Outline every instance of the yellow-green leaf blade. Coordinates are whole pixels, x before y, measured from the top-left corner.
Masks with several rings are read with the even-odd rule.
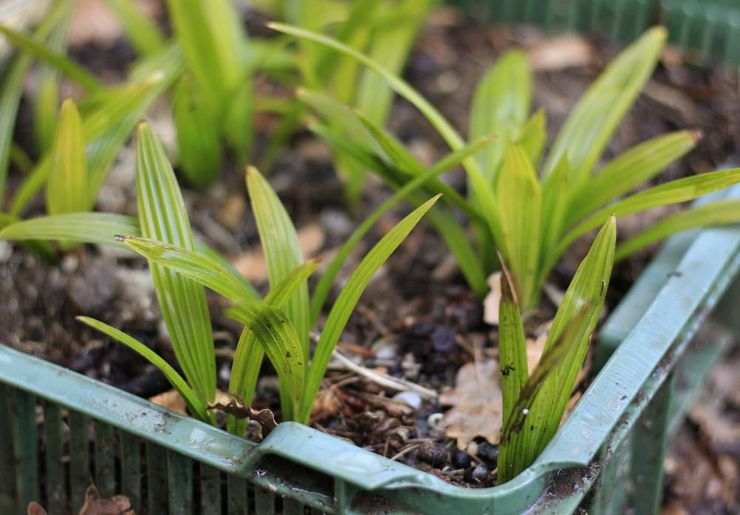
[[[158,299],[176,356],[190,384],[204,402],[211,402],[215,397],[216,379],[214,346],[209,314],[203,287],[190,279],[159,265],[152,263],[151,270]],[[137,195],[142,236],[193,250],[194,242],[183,200],[172,169],[160,143],[146,124],[141,124],[138,131],[136,175],[137,179]]]
[[[563,155],[567,157],[574,176],[574,184],[583,182],[593,170],[611,136],[650,76],[659,58],[667,36],[666,30],[660,26],[648,31],[636,42],[626,49],[614,60],[581,98],[569,116],[559,133],[548,156],[544,170],[545,177],[551,173]]]
[[[376,272],[404,240],[428,210],[435,204],[440,196],[436,196],[428,201],[408,215],[391,229],[370,251],[363,259],[349,278],[339,295],[330,312],[313,356],[307,379],[300,420],[304,422],[308,419],[313,400],[317,392],[334,349],[350,316],[363,292]]]
[[[666,238],[676,233],[698,228],[710,226],[724,225],[740,223],[740,199],[725,199],[701,206],[685,210],[661,220],[619,245],[616,252],[615,260],[620,260],[651,244]]]
[[[121,238],[126,246],[152,262],[182,274],[232,301],[237,302],[243,299],[248,299],[255,302],[259,301],[259,297],[253,288],[234,274],[231,269],[224,267],[221,262],[217,261],[206,255],[194,250],[185,249],[178,246],[145,238],[125,236]]]
[[[501,383],[503,406],[503,428],[508,424],[521,390],[528,378],[528,368],[524,330],[518,307],[508,272],[504,269],[501,278],[502,295],[499,306],[499,365],[501,372]]]
[[[270,185],[255,168],[250,167],[247,172],[247,185],[252,207],[266,260],[268,267],[268,277],[271,288],[274,288],[286,278],[298,267],[302,265],[304,261],[294,226],[284,207]],[[308,349],[309,313],[308,285],[304,284],[296,290],[284,310],[295,327],[307,355]]]
[[[143,357],[163,373],[166,378],[184,399],[193,414],[203,421],[209,422],[210,418],[207,412],[206,407],[202,400],[172,366],[148,347],[144,344],[123,332],[109,325],[92,318],[84,316],[79,316],[78,320],[116,340],[133,350]]]
[[[540,214],[542,199],[542,193],[533,168],[526,155],[518,145],[509,144],[498,178],[497,190],[498,202],[501,212],[501,222],[504,238],[499,244],[507,265],[513,277],[514,285],[522,304],[527,309],[536,299],[535,284],[538,273],[540,231],[541,227]]]
[[[52,152],[49,175],[46,192],[47,211],[52,215],[86,211],[90,209],[88,189],[88,177],[84,151],[85,143],[80,116],[76,106],[70,98],[63,103]]]
[[[699,137],[697,133],[692,131],[680,131],[651,139],[628,150],[609,163],[574,193],[574,199],[567,218],[566,226],[570,226],[595,210],[651,179],[667,166],[687,153],[695,147]]]

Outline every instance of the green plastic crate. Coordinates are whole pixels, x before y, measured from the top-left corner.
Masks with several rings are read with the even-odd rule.
[[[656,513],[660,500],[663,456],[672,420],[678,420],[691,399],[691,394],[722,349],[723,342],[706,342],[695,352],[688,344],[740,269],[740,227],[711,229],[671,238],[603,327],[597,347],[605,363],[565,423],[535,463],[511,482],[489,489],[468,489],[448,484],[431,475],[371,453],[338,439],[296,423],[282,423],[260,444],[252,443],[65,369],[0,346],[0,514],[21,513],[29,500],[41,500],[54,513],[67,513],[80,504],[85,489],[93,480],[103,495],[124,494],[130,497],[138,513],[206,513],[210,514],[401,513],[516,514],[524,512],[566,514],[583,507],[589,513],[621,513],[627,505],[640,514]],[[740,186],[730,192],[740,198]]]
[[[526,24],[535,25],[551,30],[569,30],[583,32],[597,32],[607,34],[615,41],[630,41],[653,25],[665,25],[668,29],[671,42],[706,63],[723,63],[735,67],[740,66],[740,3],[736,0],[449,0],[451,4],[457,5],[475,18],[510,24]]]

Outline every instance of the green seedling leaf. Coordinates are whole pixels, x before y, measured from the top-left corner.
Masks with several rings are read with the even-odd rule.
[[[428,201],[408,215],[391,229],[370,251],[363,259],[349,278],[334,304],[330,312],[314,353],[307,379],[299,421],[306,422],[310,415],[312,403],[317,393],[331,356],[349,318],[363,292],[376,272],[404,240],[423,216],[439,200],[439,195]]]
[[[106,0],[106,4],[110,7],[123,27],[134,48],[140,55],[147,56],[154,54],[164,48],[165,42],[164,36],[155,24],[137,8],[134,1],[130,0]]]
[[[139,354],[161,371],[164,376],[183,398],[192,414],[204,422],[210,422],[211,419],[202,400],[173,367],[148,347],[144,344],[125,333],[109,325],[92,318],[79,315],[78,320],[93,328],[122,343]]]
[[[616,251],[615,260],[618,261],[651,244],[666,238],[676,233],[708,226],[726,225],[740,223],[740,199],[727,199],[718,201],[705,205],[685,210],[664,219],[654,224],[618,246]]]
[[[49,176],[46,191],[47,211],[52,215],[88,211],[90,207],[88,189],[88,176],[84,151],[85,144],[80,117],[75,104],[71,99],[67,99],[62,106],[59,123],[56,133],[51,159]]]
[[[229,391],[235,394],[249,403],[253,397],[264,355],[263,347],[257,340],[255,334],[245,327],[238,342],[232,367],[229,387]],[[316,262],[310,261],[294,271],[265,297],[264,304],[282,310],[299,287],[304,284],[316,268]],[[233,416],[227,419],[227,429],[234,434],[243,434],[245,427],[245,422],[236,420]],[[247,318],[247,313],[239,314],[242,304],[249,304],[249,301],[242,301],[233,308],[233,317]]]
[[[395,92],[415,106],[427,119],[439,133],[452,150],[458,150],[464,146],[464,141],[460,135],[436,108],[407,83],[397,76],[390,72],[382,65],[374,61],[365,55],[329,37],[296,27],[279,23],[272,22],[267,25],[274,30],[306,40],[322,44],[358,61],[380,75]],[[474,158],[470,157],[465,159],[463,163],[476,195],[480,199],[485,218],[496,240],[501,242],[502,236],[495,195],[483,175]]]
[[[185,77],[177,84],[173,105],[173,113],[177,134],[180,167],[188,182],[199,188],[203,188],[211,184],[218,178],[221,168],[221,157],[222,151],[219,138],[219,131],[211,112],[200,103],[197,95],[189,81]]]
[[[255,168],[249,167],[247,171],[247,186],[263,249],[268,266],[268,277],[271,288],[275,287],[304,262],[295,229],[289,216],[279,199],[268,183]],[[308,287],[305,283],[295,293],[286,306],[285,311],[295,328],[304,348],[304,355],[308,355],[309,309]]]
[[[117,238],[129,248],[152,262],[178,272],[234,302],[247,299],[257,303],[260,299],[255,290],[242,280],[235,276],[231,269],[224,267],[222,263],[198,251],[188,250],[174,245],[139,237],[123,236]]]
[[[532,455],[536,445],[534,432],[536,426],[531,425],[527,428],[528,420],[539,418],[533,407],[537,399],[543,395],[543,389],[547,379],[562,362],[578,340],[578,333],[584,330],[584,324],[587,318],[588,305],[583,305],[573,319],[571,324],[562,335],[548,350],[544,352],[531,376],[527,377],[519,389],[518,395],[502,427],[502,435],[499,449],[497,482],[501,484],[511,480],[524,470],[539,453]]]
[[[60,72],[50,65],[42,65],[39,71],[38,80],[38,94],[34,108],[34,133],[39,154],[44,154],[51,148],[56,126],[59,101]],[[74,2],[70,0],[62,0],[63,10],[59,14],[59,18],[46,43],[49,49],[58,52],[63,53],[66,47],[69,24],[73,12]]]
[[[470,112],[470,120],[469,135],[472,140],[485,136],[496,135],[496,141],[476,156],[479,166],[491,184],[495,183],[509,141],[517,137],[527,119],[530,108],[532,79],[526,53],[517,50],[505,53],[485,74],[477,86]]]
[[[73,61],[62,54],[53,50],[32,38],[27,36],[8,27],[0,25],[0,33],[8,39],[13,44],[33,55],[35,58],[56,68],[62,73],[77,83],[89,93],[94,93],[102,90],[103,86],[96,77]]]
[[[261,346],[275,368],[280,382],[281,405],[285,419],[290,420],[295,420],[299,410],[305,382],[306,358],[303,352],[303,346],[293,325],[282,310],[273,307],[269,305],[258,305],[241,303],[238,310],[230,310],[230,315],[245,324]]]
[[[150,263],[156,293],[175,353],[188,381],[204,403],[212,402],[215,397],[216,380],[215,357],[209,314],[203,287],[192,280],[154,263]],[[173,172],[161,144],[146,124],[140,124],[138,131],[137,160],[136,172],[137,180],[137,194],[142,235],[147,238],[173,244],[188,250],[194,250],[194,241],[182,197]]]
[[[39,217],[12,223],[0,231],[0,239],[24,241],[25,240],[49,240],[72,241],[82,243],[113,245],[120,247],[124,247],[122,243],[115,240],[115,234],[140,234],[140,227],[137,218],[122,215],[107,213],[74,213],[50,216]]]
[[[534,168],[539,170],[542,154],[547,141],[546,122],[545,111],[540,108],[524,125],[521,129],[521,134],[515,141],[519,144],[527,155]]]
[[[499,362],[501,373],[501,381],[503,408],[503,428],[509,424],[515,404],[520,397],[520,392],[527,380],[529,375],[524,330],[510,275],[504,267],[501,279],[502,294],[499,306]]]
[[[17,56],[5,71],[2,80],[2,84],[0,92],[0,199],[4,199],[10,152],[17,112],[23,90],[24,79],[33,60],[31,55],[24,53]],[[49,9],[48,13],[33,34],[33,40],[42,41],[50,35],[64,17],[65,10],[69,8],[69,1],[59,1]]]
[[[563,155],[567,157],[574,176],[573,184],[582,184],[592,172],[613,133],[652,73],[666,40],[667,32],[663,27],[655,27],[647,32],[636,42],[622,52],[606,69],[580,100],[571,113],[560,131],[547,158],[544,169],[544,178],[551,174]]]
[[[542,206],[541,213],[542,221],[540,261],[538,268],[538,275],[534,292],[540,291],[550,270],[546,265],[549,259],[562,236],[566,216],[569,208],[572,203],[571,196],[570,182],[573,178],[567,159],[563,157],[554,171],[544,181],[542,188]]]
[[[700,138],[700,134],[693,131],[680,131],[655,138],[631,148],[608,164],[597,174],[591,178],[573,195],[574,199],[567,218],[566,228],[609,202],[651,179],[667,166],[680,158],[693,149]]]
[[[684,178],[659,185],[637,193],[619,201],[596,212],[567,233],[563,238],[558,249],[558,255],[561,255],[576,238],[601,224],[612,214],[621,217],[658,207],[692,200],[709,193],[726,188],[740,182],[740,168],[717,171]]]
[[[523,388],[507,425],[503,429],[499,460],[499,477],[502,482],[508,481],[533,462],[550,440],[558,428],[587,353],[589,341],[602,310],[613,264],[616,239],[616,220],[613,215],[606,221],[576,273],[565,294],[552,325],[541,361]]]
[[[498,201],[501,211],[501,221],[504,239],[500,244],[507,265],[510,269],[516,291],[525,308],[531,307],[536,301],[537,294],[535,290],[540,246],[535,243],[540,241],[542,194],[535,172],[521,148],[514,144],[509,144],[498,179],[497,189]]]
[[[436,0],[406,0],[399,3],[394,3],[384,9],[380,6],[382,13],[388,12],[393,19],[379,21],[374,28],[374,33],[368,51],[368,57],[376,62],[382,63],[389,72],[397,75],[401,73],[417,35]],[[357,96],[353,105],[361,111],[367,114],[374,123],[380,126],[384,125],[391,107],[394,93],[382,76],[365,69],[361,74],[360,82],[357,88]],[[471,136],[471,140],[479,138]],[[375,2],[376,6],[382,2]]]
[[[154,100],[164,91],[179,71],[176,61],[167,61],[167,65],[161,70],[153,73],[146,77],[102,93],[97,96],[94,109],[89,112],[82,111],[82,123],[85,140],[89,142],[86,150],[87,164],[89,178],[88,189],[91,205],[95,201],[97,194],[105,179],[107,171],[124,142],[130,137],[131,132]],[[50,170],[50,156],[45,156],[17,191],[9,213],[18,216],[30,200],[45,184]]]
[[[438,162],[431,168],[400,187],[392,196],[387,199],[369,216],[360,224],[340,248],[315,287],[311,303],[311,327],[317,323],[324,306],[327,297],[337,275],[351,253],[357,245],[373,226],[391,209],[403,200],[424,186],[432,177],[436,177],[457,165],[464,159],[473,154],[484,146],[489,144],[493,140],[489,137],[479,140],[459,151],[453,152]],[[482,269],[464,234],[459,231],[459,227],[455,222],[450,222],[450,236],[457,235],[460,240],[449,241],[451,249],[458,258],[458,263],[476,292],[483,294],[487,288]],[[446,216],[441,216],[443,222],[451,220]]]

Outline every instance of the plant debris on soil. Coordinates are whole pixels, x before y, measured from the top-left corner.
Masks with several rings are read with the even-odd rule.
[[[338,362],[332,366],[314,407],[313,426],[395,460],[415,466],[453,483],[484,487],[494,485],[497,456],[495,425],[486,431],[468,427],[446,411],[450,408],[474,411],[480,407],[460,406],[460,399],[486,388],[496,375],[496,330],[483,321],[484,304],[467,289],[439,237],[422,225],[374,279],[349,324],[337,349],[359,366],[443,394],[431,399],[411,389],[399,391],[357,374]],[[63,256],[59,262],[49,263],[23,247],[0,241],[0,342],[148,398],[171,389],[162,375],[130,350],[99,335],[73,318],[81,314],[93,316],[134,336],[174,363],[144,260],[123,251],[87,246]],[[534,104],[545,109],[551,134],[558,128],[582,93],[617,50],[600,38],[549,38],[535,30],[480,26],[465,20],[452,10],[442,8],[433,15],[411,56],[405,76],[460,128],[464,128],[474,87],[484,70],[506,49],[516,44],[529,50],[535,69]],[[740,150],[740,91],[737,78],[718,70],[687,65],[668,49],[660,67],[610,143],[606,158],[653,136],[680,129],[695,129],[705,134],[697,149],[666,171],[657,181],[716,169]],[[388,196],[386,188],[371,179],[356,212],[347,211],[327,148],[308,133],[298,133],[283,150],[268,177],[301,232],[307,252],[325,262],[361,218]],[[195,234],[226,255],[259,286],[267,279],[256,244],[258,238],[254,221],[249,217],[243,172],[231,168],[217,185],[204,192],[184,191]],[[676,439],[667,463],[666,501],[688,498],[686,508],[715,500],[722,506],[737,506],[737,495],[715,487],[688,490],[681,477],[696,473],[696,463],[704,463],[709,476],[738,478],[740,405],[734,397],[727,397],[734,419],[728,420],[730,438],[724,443],[707,443],[705,417],[695,411]],[[432,162],[446,151],[438,136],[406,102],[397,100],[389,126],[423,162]],[[133,153],[123,151],[101,194],[98,209],[135,214]],[[106,78],[122,73],[132,53],[121,39],[104,44],[92,36],[70,54]],[[239,335],[239,326],[223,316],[224,300],[209,294],[219,365],[227,365]],[[607,301],[609,309],[623,296],[655,249],[625,261],[616,267]],[[252,410],[270,409],[279,414],[274,374],[266,365]],[[563,290],[588,246],[576,244],[550,278],[556,289]],[[639,231],[655,218],[653,214],[619,220],[620,237]],[[554,308],[548,302],[528,319],[532,330],[552,318]],[[16,131],[21,142],[28,142],[29,105],[23,104]],[[402,215],[397,212],[384,218],[369,236],[365,249]],[[724,395],[738,387],[719,369],[714,373],[726,376],[712,384]],[[492,404],[490,413],[479,412],[482,427],[500,415]],[[449,182],[462,190],[465,181],[461,172],[447,175]],[[220,366],[219,385],[226,389],[229,366]],[[273,126],[270,117],[259,117],[258,129]],[[9,179],[10,187],[20,179],[17,173]],[[31,213],[40,213],[40,201]]]

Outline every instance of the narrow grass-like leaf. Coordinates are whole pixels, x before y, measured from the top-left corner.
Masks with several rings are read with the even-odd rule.
[[[339,249],[314,289],[311,301],[311,326],[317,323],[325,303],[327,297],[339,271],[352,251],[378,220],[393,207],[426,184],[431,177],[436,177],[453,167],[458,165],[460,161],[473,154],[492,141],[490,137],[481,139],[459,151],[454,152],[439,161],[431,168],[402,186],[371,213],[355,230]],[[451,232],[460,235],[460,243],[449,245],[451,250],[456,254],[460,266],[469,282],[476,293],[483,294],[487,288],[482,269],[464,234],[460,234],[459,226],[451,221]],[[443,218],[449,220],[448,216]]]
[[[33,218],[12,223],[0,231],[0,239],[24,241],[22,240],[56,240],[98,244],[114,245],[120,247],[125,246],[115,239],[115,234],[140,235],[140,227],[137,219],[129,216],[107,213],[74,213]]]
[[[131,132],[154,100],[171,82],[179,70],[177,61],[169,61],[165,68],[146,77],[102,93],[97,96],[95,107],[89,113],[82,110],[82,122],[85,139],[89,142],[86,151],[89,180],[88,189],[92,205],[104,180],[108,169],[123,144],[130,136]],[[19,215],[33,196],[41,189],[47,180],[50,169],[50,159],[48,155],[42,159],[16,193],[9,212],[14,215]]]
[[[219,138],[219,131],[211,112],[200,103],[197,95],[187,78],[183,78],[177,85],[173,102],[173,115],[175,124],[178,144],[180,169],[190,183],[199,188],[203,188],[213,183],[219,176],[221,169],[221,155],[222,151]]]
[[[156,264],[163,266],[182,274],[234,302],[247,299],[257,303],[260,299],[256,291],[243,281],[239,280],[232,271],[226,268],[218,261],[197,251],[185,249],[174,245],[139,237],[121,236],[120,240],[129,248]]]
[[[525,309],[531,308],[536,301],[535,285],[539,260],[541,221],[542,193],[535,172],[526,155],[518,145],[509,143],[498,178],[497,191],[498,201],[501,211],[501,220],[504,238],[499,244],[513,278],[514,286]]]
[[[89,93],[92,93],[103,90],[103,86],[97,78],[79,65],[59,52],[52,50],[48,47],[32,38],[27,36],[8,27],[0,25],[0,33],[8,39],[13,44],[32,54],[37,59],[54,67],[71,79],[76,82]]]
[[[250,403],[253,397],[264,354],[263,348],[249,329],[245,328],[240,337],[236,350],[232,366],[229,387],[229,392],[237,395],[247,403]],[[294,294],[297,288],[304,284],[317,267],[316,262],[310,261],[292,272],[286,279],[275,288],[271,290],[265,298],[264,303],[275,308],[283,309],[287,302]],[[230,416],[227,421],[227,429],[232,433],[242,435],[247,424]],[[244,318],[247,314],[239,314],[242,304],[249,304],[249,301],[242,301],[234,306],[230,312],[235,316]]]
[[[262,246],[268,266],[268,277],[271,288],[275,288],[280,283],[304,262],[296,232],[292,222],[279,199],[268,183],[255,168],[251,167],[247,171],[247,187]],[[305,283],[295,293],[286,306],[285,311],[295,328],[304,347],[304,355],[308,355],[309,309],[308,287]]]
[[[52,66],[42,65],[38,73],[38,91],[34,113],[34,132],[38,153],[43,154],[50,149],[53,141],[57,119],[59,100],[59,92],[61,73]],[[50,49],[62,53],[66,47],[68,30],[74,7],[74,1],[68,0],[62,0],[63,8],[59,15],[59,19],[47,39],[46,44]]]
[[[158,27],[137,8],[134,1],[130,0],[106,0],[106,4],[111,8],[120,22],[137,53],[144,56],[151,55],[162,49],[165,43],[165,39]]]
[[[516,50],[506,53],[492,65],[477,85],[470,112],[469,138],[474,139],[490,135],[496,135],[496,141],[476,156],[480,168],[488,180],[494,184],[509,141],[515,138],[527,120],[530,108],[532,80],[526,53]]]
[[[680,158],[694,148],[700,137],[699,133],[692,131],[679,131],[649,140],[628,150],[613,160],[586,182],[578,191],[573,193],[574,200],[568,214],[566,226],[571,225],[616,198],[651,179],[670,164]]]
[[[685,210],[661,220],[619,245],[616,251],[615,260],[619,261],[645,247],[679,232],[709,226],[726,225],[740,223],[740,199],[724,199],[705,205]]]
[[[497,479],[498,484],[502,484],[515,477],[531,463],[536,455],[532,450],[535,446],[534,433],[536,426],[531,425],[527,429],[527,423],[532,419],[536,419],[539,424],[542,417],[537,415],[533,408],[534,403],[541,397],[546,381],[572,350],[579,339],[578,335],[584,331],[589,305],[583,305],[573,318],[566,330],[542,356],[536,368],[520,387],[518,395],[508,417],[505,415],[499,449]]]
[[[724,170],[683,178],[653,187],[630,196],[596,212],[567,233],[561,241],[557,254],[561,255],[573,241],[581,235],[600,225],[612,214],[618,217],[623,217],[631,214],[648,210],[657,207],[689,201],[704,195],[733,185],[740,182],[740,168]]]
[[[205,403],[211,402],[215,397],[216,380],[215,357],[209,314],[203,287],[193,281],[162,266],[151,263],[151,270],[157,296],[175,353],[189,383]],[[161,144],[146,124],[140,124],[138,134],[136,174],[140,224],[143,236],[192,250],[194,243],[183,200],[173,172]]]
[[[510,276],[505,267],[501,277],[501,286],[502,290],[499,308],[499,365],[501,372],[501,383],[503,406],[503,428],[508,424],[515,404],[519,398],[521,390],[527,380],[529,374],[528,369],[525,334],[518,305],[515,298]]]
[[[86,211],[90,209],[88,186],[88,176],[84,151],[85,143],[80,117],[75,104],[70,98],[63,103],[51,157],[50,169],[46,192],[46,203],[49,214],[53,215]]]
[[[92,318],[79,315],[78,320],[116,340],[138,353],[158,369],[183,398],[194,416],[205,422],[210,422],[210,417],[202,400],[173,367],[157,354],[144,344],[125,333],[109,325]]]
[[[656,27],[645,33],[640,39],[625,50],[613,61],[582,97],[569,116],[559,133],[548,156],[544,169],[544,177],[552,173],[562,156],[566,155],[574,175],[573,184],[579,184],[585,181],[594,168],[614,131],[650,76],[659,58],[667,36],[666,30],[662,27]]]
[[[9,162],[9,155],[18,108],[23,91],[24,80],[27,72],[33,61],[31,55],[23,53],[16,57],[10,65],[4,71],[2,79],[2,88],[0,92],[0,205],[5,196],[5,187]],[[52,32],[59,22],[68,6],[69,2],[60,1],[50,7],[49,11],[33,34],[34,41],[43,41]]]
[[[464,141],[460,135],[436,108],[405,81],[388,71],[383,65],[376,62],[359,52],[333,39],[317,33],[288,25],[272,22],[267,25],[274,30],[306,40],[316,42],[338,51],[347,56],[357,60],[384,78],[394,91],[417,108],[439,133],[452,150],[458,150],[464,146]],[[473,189],[480,200],[486,221],[497,242],[503,240],[495,196],[490,186],[485,179],[474,158],[470,157],[464,160],[463,164],[468,175]]]
[[[555,248],[559,242],[565,225],[565,218],[572,203],[570,185],[572,175],[567,159],[563,157],[553,172],[544,181],[542,188],[542,198],[541,221],[542,225],[540,247],[541,247],[535,291],[540,292],[549,270],[546,265],[553,254]]]
[[[499,476],[502,482],[509,480],[530,464],[544,448],[557,430],[587,353],[589,341],[602,310],[613,264],[616,239],[616,219],[612,216],[606,221],[576,273],[565,294],[552,325],[540,363],[524,387],[507,426],[503,428],[499,470]]]
[[[400,74],[419,31],[423,24],[432,5],[436,4],[437,0],[406,0],[402,2],[395,2],[388,6],[379,5],[381,12],[386,11],[391,19],[380,19],[375,25],[368,52],[368,57],[376,62],[382,63],[387,70],[394,74]],[[368,70],[363,70],[357,90],[357,96],[353,104],[359,110],[368,114],[373,122],[381,126],[385,124],[393,99],[393,91],[382,77]]]
[[[230,315],[246,325],[262,347],[277,372],[280,383],[281,404],[284,418],[288,420],[297,420],[305,382],[306,362],[303,347],[294,326],[283,311],[269,305],[260,305],[241,303],[238,311],[234,310],[230,311]]]
[[[539,170],[542,154],[547,140],[546,123],[546,119],[544,110],[540,109],[525,123],[521,130],[521,133],[515,141],[519,144],[527,155],[534,168]]]
[[[298,420],[305,423],[309,418],[313,400],[316,395],[334,349],[354,308],[363,292],[376,272],[404,240],[427,211],[435,204],[440,196],[436,196],[428,201],[408,215],[391,229],[371,250],[363,259],[349,278],[334,304],[330,312],[313,356],[306,383],[301,411]]]
[[[52,73],[46,73],[39,78],[39,86],[38,95],[36,99],[34,123],[34,133],[37,147],[40,153],[42,154],[50,150],[52,146],[58,118],[59,89],[58,78]]]

